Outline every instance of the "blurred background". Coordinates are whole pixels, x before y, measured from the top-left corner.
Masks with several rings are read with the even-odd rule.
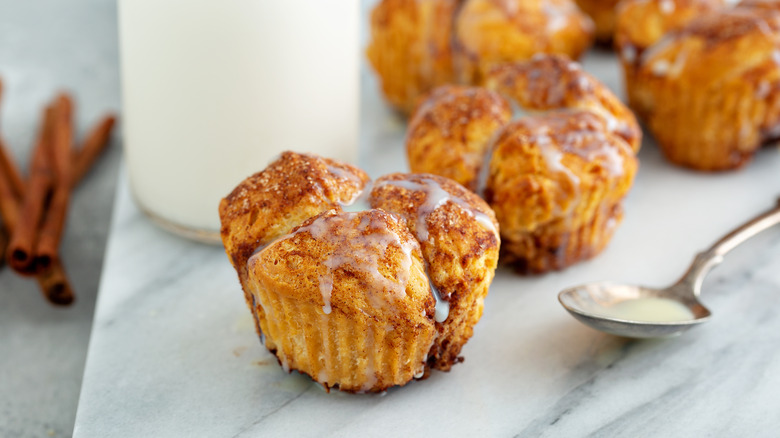
[[[116,129],[109,148],[74,192],[61,250],[64,263],[77,297],[71,307],[56,308],[45,302],[34,281],[20,277],[6,267],[0,270],[0,437],[25,437],[70,436],[72,432],[112,208],[121,151],[120,134]],[[103,114],[109,111],[118,112],[120,107],[116,20],[115,0],[28,0],[22,1],[0,0],[0,75],[5,85],[0,111],[0,132],[20,167],[26,171],[44,105],[60,90],[70,91],[76,99],[75,125],[78,139]]]

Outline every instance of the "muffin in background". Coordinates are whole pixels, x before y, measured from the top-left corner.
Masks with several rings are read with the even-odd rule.
[[[485,82],[488,88],[444,86],[434,91],[417,107],[409,125],[406,145],[411,169],[450,176],[482,196],[495,211],[500,227],[502,242],[501,259],[523,272],[540,273],[563,268],[597,255],[607,245],[622,217],[622,201],[631,187],[638,165],[635,155],[641,143],[641,131],[633,115],[603,84],[583,71],[576,63],[557,55],[537,55],[530,61],[499,65],[489,71]],[[508,120],[507,101],[515,107],[514,121]]]
[[[421,97],[436,87],[445,84],[479,84],[485,73],[494,65],[508,61],[525,60],[538,53],[560,53],[576,59],[591,45],[593,38],[593,24],[587,16],[578,10],[573,0],[381,0],[373,9],[371,15],[371,37],[366,52],[368,59],[378,76],[383,94],[391,105],[404,114],[410,113]]]
[[[618,39],[624,48],[620,50],[631,105],[645,122],[668,160],[678,165],[702,171],[720,171],[740,168],[750,161],[759,147],[780,137],[780,10],[775,2],[754,2],[730,8],[707,5],[703,14],[689,11],[664,33],[658,32],[651,36],[638,34],[636,30],[660,21],[660,14],[647,11],[648,3],[629,0],[624,6],[620,21],[627,23],[621,29],[633,28],[634,32],[624,30]],[[633,23],[638,16],[644,17],[642,22]],[[635,42],[641,35],[645,39]]]

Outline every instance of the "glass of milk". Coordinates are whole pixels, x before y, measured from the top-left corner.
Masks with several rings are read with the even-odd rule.
[[[218,203],[244,178],[259,171],[283,151],[309,152],[354,163],[357,159],[359,108],[359,0],[118,0],[125,156],[133,196],[140,208],[164,228],[198,240],[219,243]]]

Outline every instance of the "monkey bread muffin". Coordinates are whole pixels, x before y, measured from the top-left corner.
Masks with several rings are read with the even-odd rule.
[[[539,273],[563,268],[596,255],[606,246],[622,216],[622,200],[630,189],[638,165],[635,155],[641,143],[641,131],[631,112],[605,87],[573,62],[561,56],[538,55],[530,61],[496,66],[487,73],[486,88],[446,86],[435,90],[415,110],[408,128],[407,151],[412,171],[448,175],[482,196],[494,210],[500,226],[502,242],[502,260],[526,272]],[[460,166],[452,166],[459,159],[463,160]],[[509,108],[515,106],[514,117]]]
[[[631,105],[645,122],[668,160],[678,165],[704,171],[719,171],[739,168],[750,161],[760,146],[780,138],[780,2],[754,0],[732,7],[726,7],[717,2],[685,0],[629,0],[623,6],[619,20],[618,42]],[[672,13],[663,13],[663,4],[672,5],[665,8]]]
[[[259,335],[267,349],[275,355],[284,369],[301,371],[325,387],[350,392],[381,392],[392,386],[427,377],[431,368],[446,371],[463,359],[458,355],[482,315],[483,303],[496,268],[499,245],[498,225],[492,211],[480,198],[453,181],[439,176],[420,174],[390,174],[371,183],[367,175],[355,167],[329,159],[287,152],[264,170],[244,180],[220,204],[221,232],[227,255],[236,270]]]
[[[509,61],[526,60],[538,53],[560,53],[576,59],[592,44],[593,26],[591,20],[577,8],[572,0],[382,0],[373,8],[371,16],[371,36],[366,55],[379,77],[383,93],[390,104],[403,113],[410,113],[420,97],[438,86],[452,83],[478,84],[493,65]]]
[[[584,12],[590,16],[594,23],[595,32],[595,39],[600,43],[610,43],[613,38],[615,28],[616,12],[620,0],[576,0],[577,6]]]

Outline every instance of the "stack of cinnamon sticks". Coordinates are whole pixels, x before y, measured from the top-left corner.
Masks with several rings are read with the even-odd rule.
[[[63,233],[71,191],[86,174],[108,143],[116,118],[112,115],[105,116],[93,127],[80,148],[74,148],[73,117],[74,108],[71,96],[62,92],[44,109],[38,137],[34,148],[29,172],[26,179],[18,169],[0,135],[0,232],[0,258],[20,274],[34,277],[47,300],[54,304],[65,305],[72,303],[75,297],[59,256],[59,248]],[[3,84],[0,80],[0,101],[2,97]]]

